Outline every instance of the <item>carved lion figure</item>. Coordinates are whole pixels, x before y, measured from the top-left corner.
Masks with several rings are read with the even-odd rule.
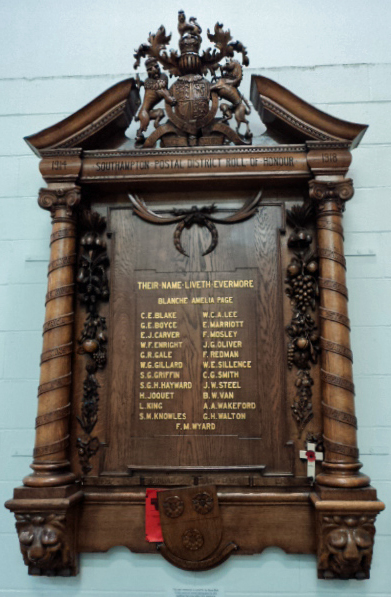
[[[324,516],[322,533],[324,537],[322,553],[319,559],[319,569],[322,573],[324,578],[339,578],[343,579],[352,578],[361,579],[369,577],[375,529],[374,524],[374,517],[364,515],[360,516],[349,515],[347,516]]]
[[[16,523],[20,544],[21,551],[26,565],[34,569],[39,569],[46,571],[65,570],[70,564],[70,552],[65,540],[65,516],[57,514],[42,515],[38,514],[16,515]]]
[[[190,17],[189,22],[186,21],[186,17],[184,11],[180,10],[178,13],[178,31],[181,37],[183,37],[188,34],[195,36],[200,37],[202,30],[197,21],[195,17]]]
[[[144,62],[147,69],[148,78],[144,82],[145,92],[143,102],[135,119],[140,122],[140,127],[137,132],[136,137],[136,143],[141,143],[144,139],[143,133],[148,127],[150,120],[154,120],[154,126],[157,128],[165,114],[163,109],[153,109],[163,98],[171,105],[176,105],[176,100],[170,94],[167,88],[168,84],[168,77],[164,74],[162,74],[158,63],[155,58],[150,58]]]

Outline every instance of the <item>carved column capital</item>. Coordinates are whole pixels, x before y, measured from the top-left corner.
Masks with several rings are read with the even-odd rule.
[[[72,216],[74,209],[80,204],[81,196],[80,187],[76,186],[69,188],[58,188],[54,189],[46,188],[42,188],[39,192],[38,203],[41,208],[51,211],[52,215],[54,215],[56,209],[61,208],[65,208],[68,216]]]
[[[326,181],[315,179],[309,181],[309,192],[310,198],[314,200],[320,212],[324,210],[326,204],[332,202],[336,204],[337,209],[341,212],[343,212],[345,208],[345,202],[353,197],[354,192],[352,179],[344,179],[340,181]]]

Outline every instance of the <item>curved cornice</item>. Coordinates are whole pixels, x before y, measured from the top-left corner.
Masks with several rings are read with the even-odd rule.
[[[137,85],[134,79],[128,79],[114,85],[78,111],[58,123],[24,139],[35,153],[40,155],[46,150],[60,148],[73,148],[96,149],[116,145],[112,143],[118,136],[123,139],[123,134],[137,111],[139,98]]]
[[[253,75],[251,82],[251,99],[262,120],[269,130],[275,130],[289,136],[289,141],[296,142],[309,140],[342,142],[349,143],[351,149],[358,145],[368,126],[342,120],[325,113],[306,102],[279,84],[263,76]]]

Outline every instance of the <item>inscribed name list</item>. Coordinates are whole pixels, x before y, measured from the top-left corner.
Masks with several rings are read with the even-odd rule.
[[[257,347],[256,304],[257,270],[244,269],[231,274],[220,273],[176,275],[170,281],[162,274],[147,274],[136,281],[138,336],[136,340],[135,402],[138,406],[138,420],[136,424],[136,435],[163,435],[204,434],[246,436],[259,433],[259,407],[257,403]]]

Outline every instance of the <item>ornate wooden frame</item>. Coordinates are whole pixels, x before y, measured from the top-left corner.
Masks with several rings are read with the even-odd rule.
[[[213,553],[195,562],[178,556],[163,542],[160,552],[174,564],[186,569],[207,569],[220,563],[232,552],[252,554],[274,545],[292,553],[317,553],[319,578],[368,578],[373,547],[375,515],[384,508],[366,475],[360,473],[357,444],[344,256],[342,218],[346,203],[353,195],[353,180],[345,177],[351,162],[351,150],[359,143],[367,127],[336,119],[314,108],[278,84],[262,76],[252,76],[251,99],[268,131],[269,145],[143,149],[128,149],[125,132],[138,108],[138,84],[133,78],[118,83],[73,115],[25,140],[40,159],[40,171],[48,186],[39,193],[39,205],[50,212],[52,219],[51,247],[42,353],[33,470],[6,505],[16,516],[22,554],[31,574],[76,575],[78,552],[107,550],[116,545],[125,545],[135,552],[156,553],[156,544],[144,541],[145,485],[141,471],[133,471],[139,481],[124,486],[112,479],[97,486],[99,440],[96,433],[98,389],[106,360],[107,257],[103,232],[105,221],[90,210],[91,189],[98,194],[103,190],[114,198],[123,192],[142,193],[147,189],[183,189],[190,183],[194,189],[257,188],[308,184],[308,194],[303,190],[304,205],[288,212],[287,289],[292,307],[287,335],[289,367],[298,378],[292,408],[296,427],[295,446],[305,447],[303,433],[312,417],[312,383],[320,385],[322,411],[317,413],[316,431],[323,430],[324,458],[313,485],[306,477],[297,455],[295,482],[284,477],[237,488],[220,482],[222,471],[204,469],[181,471],[170,485],[192,485],[205,482],[215,484],[222,521],[222,540]],[[315,332],[309,301],[304,304],[294,282],[299,272],[307,276],[314,297],[318,285],[320,338]],[[83,326],[76,336],[74,323],[76,285],[85,305]],[[154,165],[166,159],[186,162],[186,168],[154,169]],[[218,160],[216,169],[190,166],[199,159]],[[84,380],[84,390],[72,392],[72,375]],[[74,359],[80,350],[86,354],[84,366]],[[186,543],[197,547],[198,537],[193,533]],[[212,215],[204,213],[203,226],[208,220],[213,234]],[[309,231],[316,230],[316,255]],[[321,353],[321,370],[311,368]],[[321,435],[307,438],[320,447]],[[82,394],[82,409],[74,405]],[[148,161],[148,172],[140,167]],[[78,279],[74,267],[79,261]],[[134,208],[143,211],[141,202]]]

